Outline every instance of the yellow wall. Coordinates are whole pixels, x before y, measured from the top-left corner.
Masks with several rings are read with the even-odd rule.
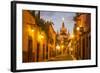
[[[56,47],[55,49],[56,45],[56,32],[55,32],[53,27],[52,24],[49,26],[49,34],[50,38],[54,39],[53,40],[53,44],[52,45],[49,41],[48,45],[48,49],[49,53],[48,51],[48,57],[51,58],[50,55],[51,54],[55,53],[51,51],[55,51],[56,54]],[[49,40],[50,40],[50,39],[49,38]]]
[[[79,43],[79,45],[77,43],[76,46],[75,46],[76,48],[75,48],[77,53],[80,53],[80,54],[77,54],[77,57],[80,57],[80,59],[89,59],[90,58],[90,53],[91,51],[90,50],[91,50],[91,47],[86,47],[89,46],[91,44],[91,41],[89,39],[91,37],[91,34],[90,34],[91,32],[90,32],[90,29],[91,29],[91,23],[90,22],[91,22],[91,17],[90,14],[87,13],[82,13],[82,14],[80,14],[79,16],[76,17],[76,21],[75,22],[76,22],[76,27],[75,27],[76,30],[75,33],[77,34],[75,36],[76,36],[76,40]],[[79,31],[77,30],[77,27],[83,27],[83,32],[80,31],[81,30],[81,28],[79,29]],[[77,47],[76,46],[78,45],[78,47],[81,47],[77,50]],[[79,34],[81,32],[82,35]],[[76,32],[77,32],[77,33]],[[84,33],[83,33],[84,32]]]
[[[36,44],[40,44],[39,49],[39,54],[38,52],[39,58],[38,56],[38,61],[42,61],[41,60],[43,56],[43,52],[44,54],[43,49],[43,44],[44,46],[44,50],[46,50],[46,44],[47,46],[46,40],[47,42],[46,36],[44,32],[45,31],[40,30],[40,28],[35,21],[35,17],[32,16],[29,11],[25,10],[23,10],[23,38],[22,36],[23,40],[23,44],[22,42],[23,46],[23,51],[27,53],[28,51],[28,38],[29,36],[32,37],[32,53],[34,53],[33,56],[35,56],[35,60],[36,62],[37,54],[37,49],[38,45]]]
[[[30,11],[24,10],[23,11],[23,36],[22,34],[23,42],[23,51],[27,51],[28,49],[28,36],[31,36],[33,38],[35,33],[33,33],[31,28],[30,24],[35,24],[35,18],[33,18],[29,12]]]

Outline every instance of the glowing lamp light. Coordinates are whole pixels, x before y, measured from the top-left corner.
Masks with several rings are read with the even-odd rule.
[[[39,36],[39,39],[43,39],[44,37],[41,33]]]
[[[64,48],[64,45],[61,45],[61,48]]]
[[[73,35],[72,33],[71,38],[74,38],[74,34]]]
[[[32,29],[32,32],[34,32],[34,29]]]
[[[40,35],[40,38],[44,38],[44,36],[42,35]]]
[[[58,49],[59,51],[60,47],[59,44],[58,46],[57,44],[56,49]]]
[[[77,28],[76,28],[78,32],[80,29],[78,26]]]

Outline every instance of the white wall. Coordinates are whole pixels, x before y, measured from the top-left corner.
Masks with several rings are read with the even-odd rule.
[[[11,30],[10,25],[10,1],[12,0],[1,0],[0,3],[0,73],[11,73],[10,70],[10,28]],[[100,0],[30,0],[32,1],[36,1],[45,2],[43,1],[48,2],[62,3],[73,4],[81,4],[86,5],[84,4],[89,5],[98,5],[100,8]],[[94,72],[99,73],[100,71],[100,67],[99,67],[97,68],[88,68],[74,69],[57,70],[45,71],[39,71],[35,73],[53,73],[51,72],[58,73],[56,72],[61,73],[81,73],[79,72],[84,73],[89,73]],[[99,45],[98,52],[100,52],[100,46]],[[100,38],[98,38],[99,42],[97,43],[100,43]],[[100,33],[98,34],[99,36],[97,37],[100,37]],[[98,26],[99,28],[100,26],[99,24]],[[100,57],[99,57],[99,61],[100,61]],[[100,10],[99,11],[98,13],[100,13]],[[99,29],[98,31],[100,31],[100,28]],[[100,17],[98,19],[99,21]],[[98,24],[100,23],[100,20],[99,22]],[[98,55],[100,56],[100,53]],[[99,64],[99,66],[100,66],[100,62]],[[100,16],[100,14],[99,15],[97,16]]]

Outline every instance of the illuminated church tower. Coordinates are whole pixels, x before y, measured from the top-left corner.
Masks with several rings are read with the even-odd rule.
[[[66,28],[64,23],[64,19],[63,18],[62,26],[60,30],[60,38],[61,44],[65,43],[64,39],[65,41],[68,37],[68,32],[67,28]]]
[[[58,45],[59,43],[61,53],[62,55],[65,54],[68,46],[68,41],[69,33],[66,27],[65,28],[64,20],[63,18],[61,29],[60,27],[60,32],[57,32],[57,42],[59,42]]]

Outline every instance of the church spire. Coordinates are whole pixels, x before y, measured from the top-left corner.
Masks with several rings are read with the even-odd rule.
[[[64,18],[62,18],[62,28],[64,28],[65,27],[64,22]]]
[[[60,30],[60,34],[67,34],[67,30],[64,23],[64,18],[62,18],[62,26]]]
[[[63,21],[62,26],[63,29],[65,26]]]
[[[62,20],[62,28],[65,28],[64,19],[63,17]]]

